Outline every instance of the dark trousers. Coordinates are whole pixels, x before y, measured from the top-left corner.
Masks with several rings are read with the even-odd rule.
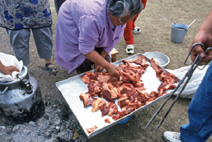
[[[77,73],[81,73],[86,72],[93,69],[94,67],[94,63],[86,58],[84,62],[76,69]],[[107,60],[110,64],[111,60],[111,57],[107,54],[105,58],[105,60]],[[95,49],[99,54],[102,50],[102,48],[97,48]]]
[[[65,2],[65,0],[54,0],[56,12],[58,13],[59,11],[59,9],[63,2]]]

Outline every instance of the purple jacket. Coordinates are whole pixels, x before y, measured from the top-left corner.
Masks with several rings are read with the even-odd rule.
[[[68,73],[70,73],[74,70],[81,65],[86,58],[84,55],[87,54],[96,48],[101,47],[109,53],[116,45],[121,38],[125,27],[125,25],[122,25],[114,27],[109,17],[109,14],[106,8],[107,0],[66,0],[61,7],[58,15],[56,28],[55,47],[55,55],[57,64],[68,70]]]

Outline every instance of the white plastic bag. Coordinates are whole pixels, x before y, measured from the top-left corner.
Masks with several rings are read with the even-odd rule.
[[[192,98],[201,82],[208,68],[208,64],[203,70],[201,70],[197,68],[196,69],[193,74],[193,75],[185,88],[180,97],[187,98]],[[180,79],[182,79],[185,75],[191,66],[184,66],[186,67],[182,67],[174,70],[166,69],[168,72],[172,73],[177,77]],[[182,84],[177,91],[176,90],[175,95],[179,94],[180,89],[181,91],[182,86]]]
[[[11,65],[16,67],[20,70],[18,71],[21,71],[23,67],[23,63],[22,61],[18,61],[15,56],[7,54],[0,52],[0,60],[4,66],[9,66]],[[7,82],[15,80],[18,77],[16,77],[20,72],[15,71],[11,73],[13,74],[11,75],[6,75],[1,72],[0,73],[0,82]]]

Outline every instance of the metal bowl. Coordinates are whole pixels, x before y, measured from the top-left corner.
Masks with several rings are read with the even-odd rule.
[[[149,59],[153,58],[158,64],[160,67],[165,67],[169,64],[170,60],[168,56],[160,52],[147,52],[143,54],[145,56],[149,58]]]

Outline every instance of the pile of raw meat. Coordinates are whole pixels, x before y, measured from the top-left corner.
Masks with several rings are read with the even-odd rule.
[[[95,73],[91,72],[87,72],[80,78],[84,83],[88,84],[88,92],[80,94],[80,98],[83,102],[85,107],[92,105],[92,112],[96,112],[98,110],[102,111],[102,116],[108,115],[115,120],[119,119],[129,114],[139,108],[151,102],[166,93],[167,90],[175,88],[177,86],[173,84],[178,82],[178,78],[158,66],[154,59],[148,60],[145,56],[139,55],[131,61],[122,60],[123,64],[119,64],[118,68],[119,68],[120,77],[113,77],[109,75],[105,72],[99,72]],[[150,66],[154,69],[158,78],[161,82],[160,86],[158,87],[158,91],[152,91],[150,94],[145,91],[144,83],[140,80],[146,69]],[[109,119],[105,119],[105,122],[110,123]],[[114,103],[117,99],[118,103]],[[150,64],[148,64],[147,59]]]

